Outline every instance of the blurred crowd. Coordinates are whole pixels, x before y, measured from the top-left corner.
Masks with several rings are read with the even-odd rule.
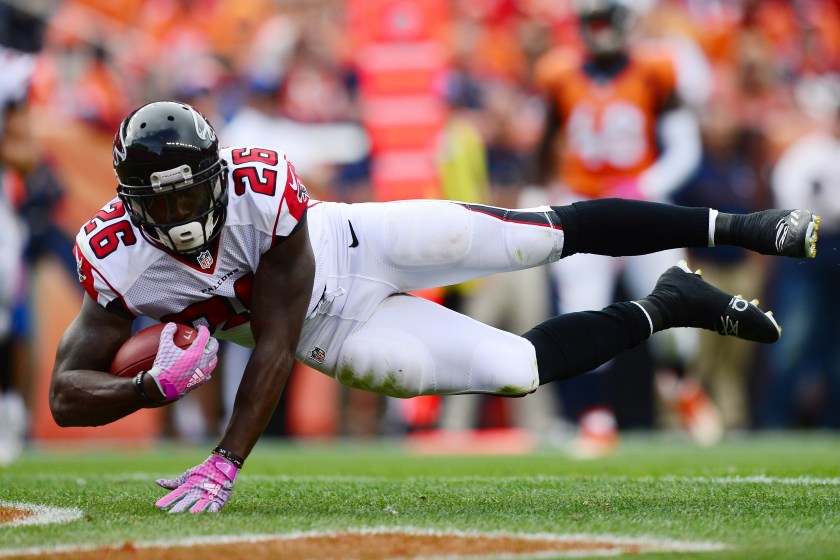
[[[337,0],[79,0],[24,2],[0,1],[0,43],[28,60],[28,96],[4,99],[4,123],[14,107],[26,109],[36,164],[18,166],[7,150],[13,128],[0,123],[0,163],[3,167],[2,204],[17,215],[0,221],[4,258],[19,260],[0,281],[0,304],[8,315],[2,337],[2,394],[25,394],[31,369],[32,292],[29,273],[45,260],[59,263],[70,279],[76,278],[71,249],[75,230],[115,192],[108,154],[116,126],[134,106],[156,99],[178,99],[197,106],[215,126],[223,144],[264,144],[285,150],[314,198],[360,202],[371,199],[371,144],[362,118],[355,46],[348,3]],[[759,297],[764,307],[774,310],[785,331],[780,343],[766,348],[701,333],[698,349],[676,376],[655,376],[656,361],[644,347],[615,363],[599,382],[609,424],[622,428],[653,428],[681,421],[698,393],[721,429],[840,428],[840,301],[831,290],[840,283],[840,0],[641,0],[629,2],[628,44],[654,46],[673,59],[678,94],[696,121],[703,149],[698,164],[666,201],[740,212],[773,207],[808,207],[822,216],[818,256],[812,263],[771,259],[725,247],[690,251],[689,262],[720,288]],[[434,150],[441,180],[441,197],[511,207],[537,206],[557,200],[555,176],[535,172],[534,162],[551,102],[537,84],[535,68],[550,49],[584,49],[575,0],[454,0],[440,3],[448,10],[447,69],[436,89],[448,111]],[[515,401],[461,398],[426,404],[431,412],[423,414],[387,399],[344,394],[340,402],[356,407],[338,432],[372,435],[442,427],[456,429],[518,425],[543,436],[560,426],[578,424],[586,397],[562,384]],[[560,310],[559,292],[545,270],[527,277],[494,278],[448,289],[442,302],[501,328],[519,332]],[[236,392],[236,373],[248,354],[225,347],[225,380],[213,402],[177,405],[190,420],[174,420],[173,432],[186,437],[211,436]],[[0,412],[8,420],[19,407],[6,398]],[[19,243],[8,242],[17,230],[24,232]],[[11,54],[0,60],[5,77]]]

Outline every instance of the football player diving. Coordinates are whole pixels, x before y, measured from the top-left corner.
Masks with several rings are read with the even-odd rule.
[[[408,292],[546,264],[580,252],[613,255],[639,254],[682,246],[738,245],[767,254],[803,258],[814,256],[818,218],[806,210],[771,210],[742,215],[638,201],[607,199],[528,209],[508,209],[438,200],[347,204],[313,200],[279,147],[221,147],[211,124],[191,106],[171,101],[150,103],[131,112],[121,124],[114,140],[113,162],[118,182],[115,197],[80,228],[74,248],[85,296],[79,312],[61,339],[56,355],[49,400],[54,419],[61,427],[106,425],[141,408],[169,405],[208,380],[216,363],[217,337],[253,348],[236,395],[233,413],[220,442],[207,459],[175,478],[157,481],[168,492],[156,505],[170,512],[218,512],[231,497],[236,479],[276,407],[296,359],[349,386],[403,398],[433,394],[482,393],[520,397],[545,384],[587,372],[659,331],[675,327],[697,327],[762,343],[777,342],[781,332],[774,318],[751,303],[716,289],[684,265],[667,268],[645,298],[554,317],[519,336],[487,326]],[[200,334],[189,349],[178,349],[172,339],[173,325],[162,332],[154,366],[130,380],[107,373],[113,356],[130,335],[133,320],[139,316],[194,326]]]

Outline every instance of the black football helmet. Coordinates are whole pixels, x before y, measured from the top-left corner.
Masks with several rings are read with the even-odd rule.
[[[590,53],[596,56],[607,56],[619,54],[624,51],[626,47],[630,16],[630,12],[627,6],[620,0],[577,0],[575,7],[579,22],[582,39]]]
[[[147,240],[162,249],[173,253],[190,254],[204,249],[218,236],[225,221],[227,200],[227,166],[220,157],[218,139],[212,127],[203,115],[191,106],[174,101],[148,103],[130,113],[122,122],[116,135],[113,148],[113,166],[119,183],[117,192],[132,220]]]

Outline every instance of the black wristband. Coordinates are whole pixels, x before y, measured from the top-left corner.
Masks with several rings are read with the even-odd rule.
[[[133,381],[133,387],[136,393],[145,403],[154,404],[160,404],[160,401],[157,401],[149,397],[145,392],[143,388],[143,378],[147,371],[142,371],[136,375]]]
[[[229,461],[235,466],[240,469],[244,466],[244,459],[238,455],[230,451],[223,448],[217,446],[213,451],[212,454],[216,455]]]

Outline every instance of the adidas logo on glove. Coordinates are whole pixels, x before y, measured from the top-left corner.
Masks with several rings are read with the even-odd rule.
[[[206,379],[206,375],[201,369],[197,368],[196,369],[190,378],[187,384],[187,388],[190,388],[194,386],[200,384]]]

